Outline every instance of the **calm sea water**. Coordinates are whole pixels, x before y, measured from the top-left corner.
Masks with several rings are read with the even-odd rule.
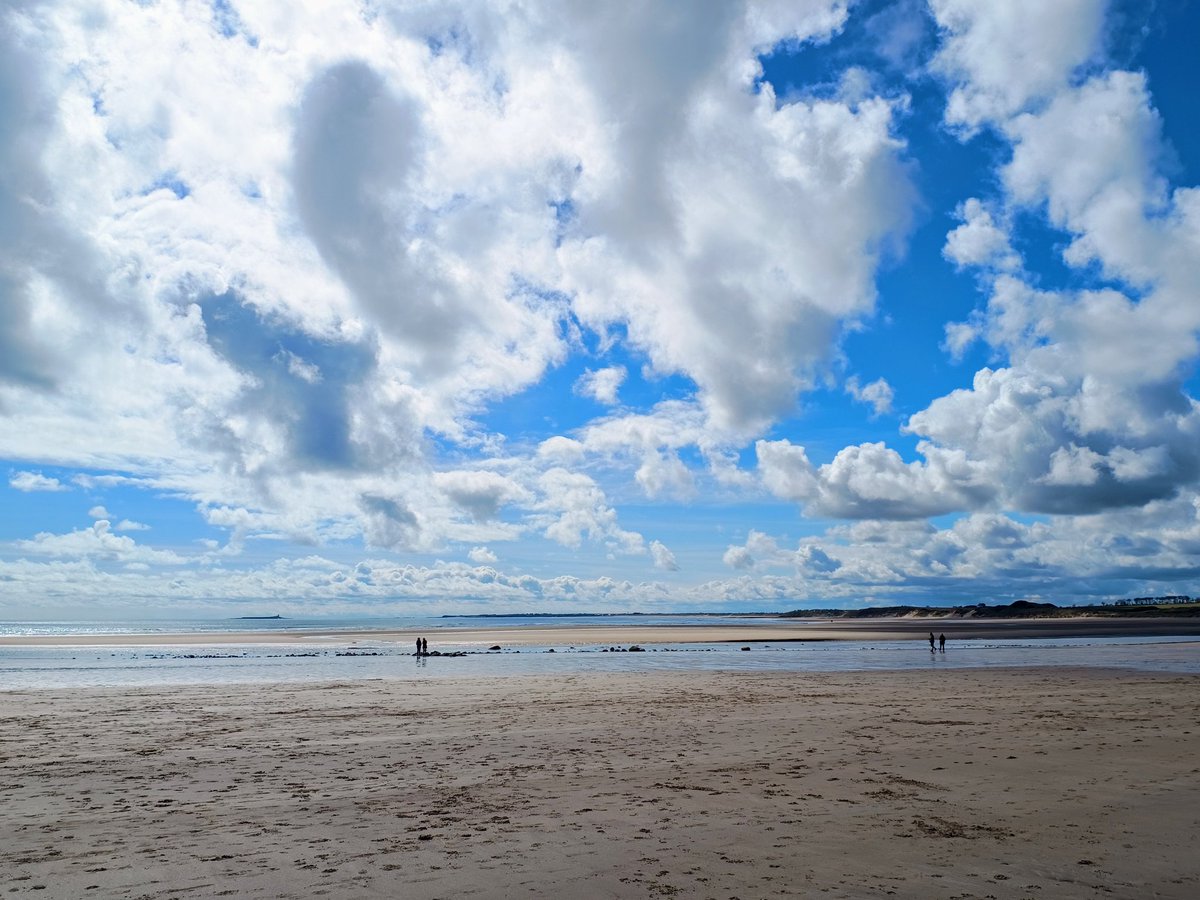
[[[274,633],[291,630],[317,631],[327,633],[365,629],[416,630],[423,632],[475,628],[569,625],[575,627],[626,625],[717,625],[730,622],[755,623],[778,621],[775,616],[751,616],[659,615],[526,616],[369,617],[252,619],[233,618],[213,619],[149,619],[122,621],[20,622],[0,622],[0,635],[34,636],[153,634],[215,634],[237,632],[255,632]]]
[[[926,640],[792,643],[644,644],[645,652],[614,652],[597,647],[543,646],[489,652],[455,642],[453,628],[558,624],[591,625],[714,624],[707,617],[607,616],[591,618],[506,618],[327,620],[234,620],[199,622],[188,628],[182,622],[74,623],[14,623],[0,626],[0,634],[80,635],[200,632],[212,639],[180,646],[0,647],[0,690],[98,686],[136,686],[375,679],[397,680],[545,675],[596,672],[637,672],[705,670],[800,672],[1052,666],[1110,667],[1200,675],[1200,644],[1195,637],[995,639],[955,640],[944,654],[930,654]],[[419,629],[429,636],[433,650],[470,652],[464,657],[413,658],[409,643],[336,636],[338,631],[364,627]],[[317,647],[310,643],[252,645],[221,643],[221,632],[259,630],[268,633],[301,626],[334,636]]]

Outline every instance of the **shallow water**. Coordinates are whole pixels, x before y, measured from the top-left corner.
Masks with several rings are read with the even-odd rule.
[[[602,615],[586,615],[373,617],[255,618],[177,619],[162,618],[119,621],[111,620],[55,622],[49,621],[0,622],[0,636],[31,636],[46,637],[87,635],[102,636],[114,635],[219,634],[234,632],[259,632],[271,634],[289,630],[319,631],[324,634],[366,629],[438,633],[458,629],[490,629],[568,625],[573,628],[605,626],[645,626],[668,625],[681,626],[778,623],[778,617],[771,615],[690,615],[624,614]]]
[[[472,649],[468,656],[415,658],[406,645],[364,639],[339,645],[223,645],[216,634],[208,645],[137,647],[0,647],[0,690],[100,686],[134,686],[381,679],[398,680],[700,670],[807,672],[1057,666],[1121,668],[1146,671],[1200,674],[1200,643],[1194,638],[1065,638],[1022,640],[958,640],[943,653],[931,653],[925,640],[849,642],[718,644],[645,644],[645,652],[611,652],[600,648],[526,647],[518,651],[485,652],[439,640],[441,652]]]

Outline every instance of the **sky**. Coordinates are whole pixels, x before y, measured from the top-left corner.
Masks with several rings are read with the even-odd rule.
[[[823,0],[306,2],[263,0],[5,0],[0,22],[0,620],[168,616],[718,611],[1035,601],[1075,604],[1161,594],[1200,594],[1200,115],[1199,9],[1183,0]]]

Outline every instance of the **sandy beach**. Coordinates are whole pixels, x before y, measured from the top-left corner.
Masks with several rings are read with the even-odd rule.
[[[1107,670],[994,669],[799,675],[698,672],[465,680],[10,692],[0,693],[0,888],[7,896],[76,897],[559,897],[944,897],[949,898],[1196,897],[1200,885],[1200,677]]]

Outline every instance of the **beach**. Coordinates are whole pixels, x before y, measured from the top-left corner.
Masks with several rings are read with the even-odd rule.
[[[950,640],[1024,638],[1097,637],[1200,636],[1200,617],[1144,617],[994,618],[886,617],[866,619],[795,619],[783,617],[711,617],[704,623],[671,624],[670,617],[656,616],[638,623],[635,617],[623,617],[623,624],[608,624],[607,617],[563,618],[550,624],[530,624],[507,618],[497,625],[484,616],[464,626],[459,618],[452,627],[437,628],[436,618],[419,628],[359,627],[287,627],[286,620],[273,629],[234,627],[219,631],[172,630],[169,626],[154,632],[0,634],[0,646],[172,646],[220,644],[327,644],[355,639],[393,643],[410,648],[417,637],[424,636],[439,644],[478,649],[494,645],[509,647],[558,647],[621,644],[668,644],[746,642],[882,641],[923,639],[930,632],[945,633]]]
[[[671,672],[455,679],[0,692],[0,887],[6,895],[49,897],[555,897],[935,897],[1196,897],[1200,881],[1200,676],[1099,669],[1004,669],[821,673]]]

